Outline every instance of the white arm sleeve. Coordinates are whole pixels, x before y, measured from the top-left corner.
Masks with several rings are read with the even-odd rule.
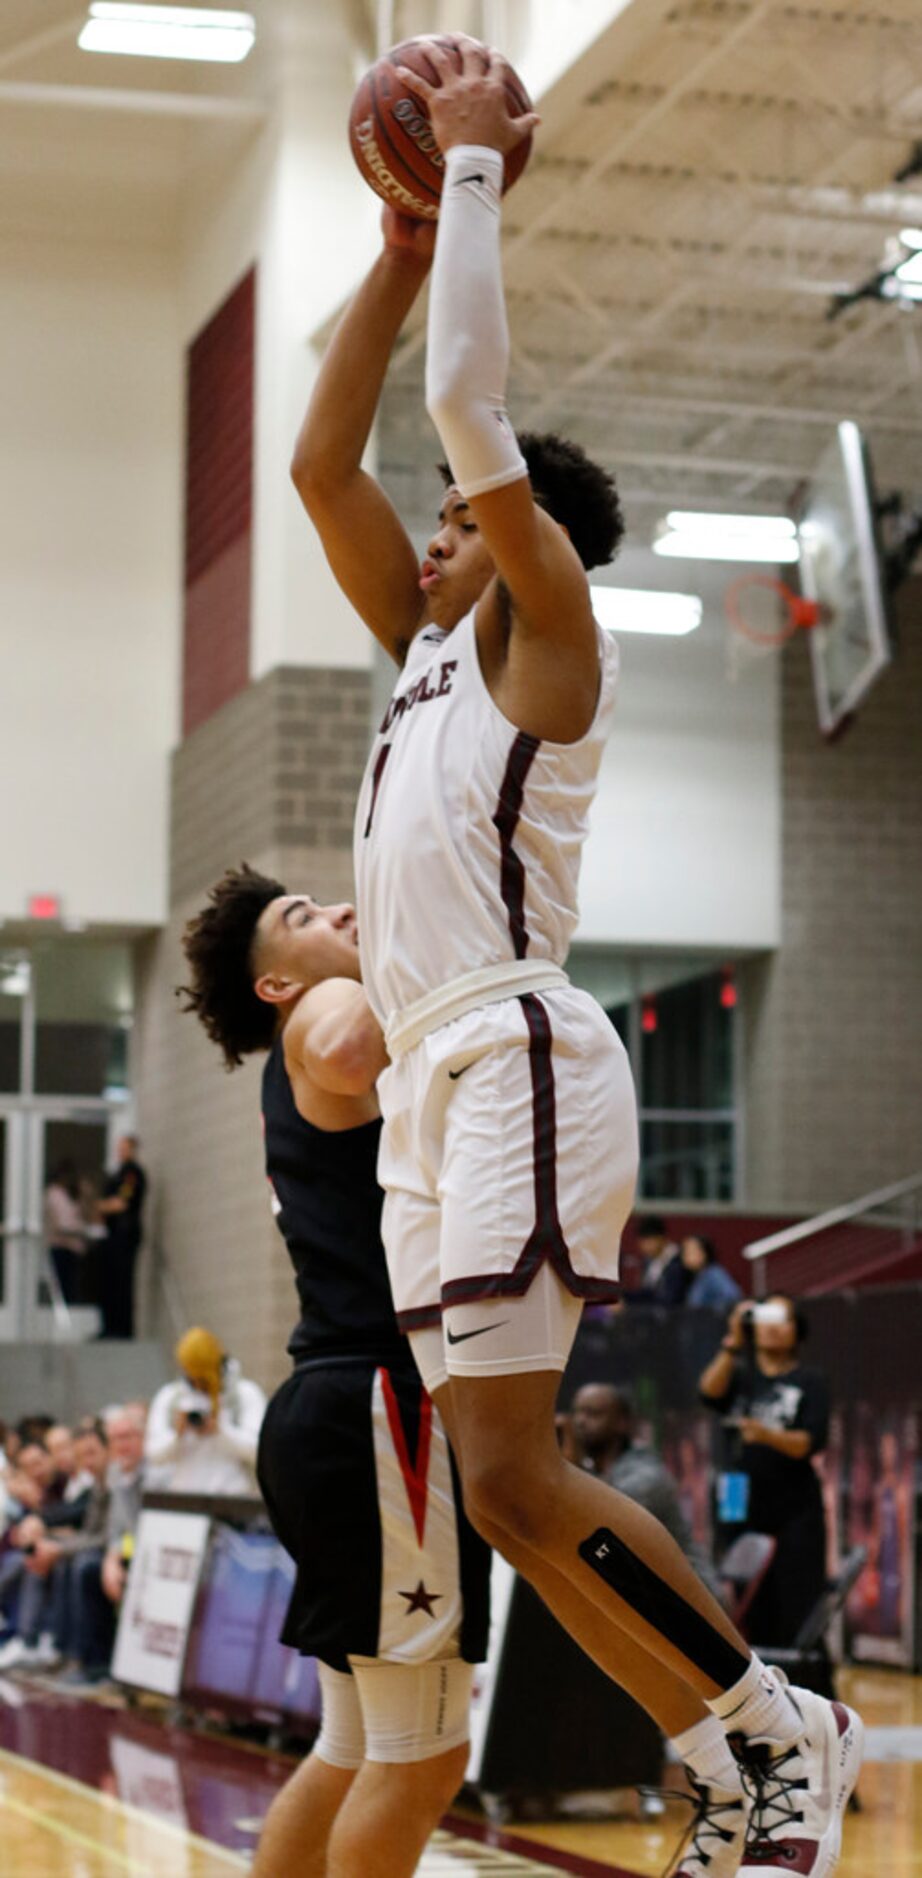
[[[504,408],[509,355],[509,340],[502,280],[500,248],[500,210],[504,157],[490,147],[458,145],[447,152],[429,307],[425,402],[445,449],[455,483],[464,496],[476,496],[526,476],[528,470]]]

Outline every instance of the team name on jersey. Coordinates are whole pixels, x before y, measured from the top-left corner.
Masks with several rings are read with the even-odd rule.
[[[392,699],[380,727],[379,734],[386,734],[395,723],[418,704],[446,696],[450,693],[458,662],[454,660],[442,661],[438,668],[438,683],[434,683],[436,674],[427,672],[406,692]]]

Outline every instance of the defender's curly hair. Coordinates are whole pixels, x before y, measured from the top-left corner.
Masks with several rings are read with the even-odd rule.
[[[241,1064],[246,1055],[272,1047],[278,1018],[273,1006],[260,999],[253,988],[252,949],[257,921],[271,901],[287,893],[285,886],[242,863],[239,869],[230,869],[210,891],[208,904],[186,924],[182,947],[192,972],[192,985],[177,987],[177,995],[184,998],[183,1011],[195,1013],[210,1038],[222,1049],[228,1071]]]
[[[626,530],[614,477],[589,458],[580,446],[551,432],[518,431],[517,439],[526,463],[535,500],[566,530],[586,571],[613,561]],[[437,465],[447,487],[454,480],[447,462]]]

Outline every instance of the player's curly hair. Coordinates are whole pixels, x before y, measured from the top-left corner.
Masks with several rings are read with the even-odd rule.
[[[239,869],[230,869],[210,891],[208,904],[186,924],[182,944],[193,977],[190,985],[177,987],[177,996],[184,998],[183,1011],[195,1013],[209,1037],[221,1048],[228,1071],[241,1064],[246,1055],[271,1048],[275,1036],[277,1016],[273,1006],[260,999],[254,990],[252,952],[255,930],[260,916],[271,901],[287,893],[285,886],[242,863]]]
[[[625,525],[614,477],[587,456],[581,446],[552,432],[542,433],[521,430],[516,436],[527,466],[535,500],[566,530],[586,571],[613,561],[624,536]],[[448,464],[439,463],[439,470],[447,487],[454,481]]]

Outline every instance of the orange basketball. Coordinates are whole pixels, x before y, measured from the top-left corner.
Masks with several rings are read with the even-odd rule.
[[[445,161],[435,141],[425,103],[402,83],[395,68],[402,64],[437,86],[440,77],[427,52],[434,42],[453,55],[458,70],[462,62],[456,35],[419,36],[400,43],[372,66],[361,80],[351,106],[349,122],[350,147],[358,167],[373,190],[390,206],[413,219],[434,220],[438,217]],[[505,86],[510,111],[517,116],[531,109],[531,100],[514,70],[506,63]],[[505,190],[517,180],[528,159],[532,140],[530,135],[505,156]],[[482,48],[485,71],[489,52]]]

